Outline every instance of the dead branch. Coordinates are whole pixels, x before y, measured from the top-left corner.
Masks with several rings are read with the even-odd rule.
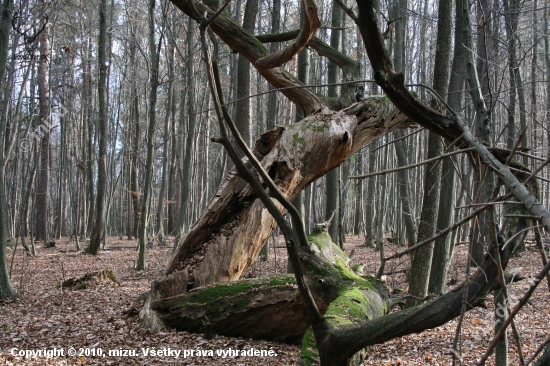
[[[318,15],[317,7],[313,0],[302,0],[302,5],[305,10],[305,21],[300,32],[294,41],[284,49],[268,56],[258,59],[255,63],[256,67],[260,69],[269,69],[281,66],[292,59],[293,57],[304,48],[320,26],[320,22]]]
[[[407,254],[416,250],[421,247],[426,245],[440,237],[444,236],[449,232],[457,228],[478,215],[493,205],[494,204],[486,204],[481,207],[462,219],[456,222],[452,225],[441,231],[436,235],[412,246],[406,250],[397,253],[385,259],[388,260],[395,258],[399,258]],[[503,200],[505,196],[504,195]]]

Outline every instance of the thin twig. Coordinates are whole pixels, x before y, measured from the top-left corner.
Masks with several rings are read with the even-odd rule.
[[[489,205],[508,204],[522,204],[521,202],[515,201],[495,201],[497,202],[478,203],[473,203],[468,205],[460,206],[455,207],[455,210],[467,208],[477,207],[480,206]]]
[[[360,180],[374,176],[380,175],[384,175],[386,174],[409,169],[430,163],[436,161],[443,159],[446,157],[474,150],[474,148],[468,148],[466,149],[458,150],[450,153],[441,155],[437,157],[425,160],[421,162],[402,167],[376,172],[364,175],[358,176],[353,176],[347,178],[349,179],[360,179]]]
[[[507,214],[503,216],[506,218],[523,218],[536,220],[540,220],[541,218],[541,216],[537,216],[520,214]]]
[[[519,231],[513,235],[513,236],[508,239],[506,243],[502,246],[502,250],[504,250],[508,244],[512,242],[515,238],[524,232],[529,230],[533,228],[531,226]],[[537,225],[539,226],[534,226],[537,227],[544,227],[544,225]]]
[[[425,130],[425,128],[421,128],[404,136],[393,140],[379,146],[369,151],[369,154],[371,154],[376,151],[388,145],[390,145],[397,142],[398,141],[403,140],[409,137],[421,132]]]
[[[462,225],[478,215],[493,205],[491,204],[485,204],[485,205],[474,211],[469,215],[451,225],[434,236],[412,246],[404,251],[398,252],[389,257],[385,258],[388,260],[401,257],[418,249],[445,235],[451,231]]]

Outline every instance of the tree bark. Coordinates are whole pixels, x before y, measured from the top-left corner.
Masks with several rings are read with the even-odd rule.
[[[4,170],[4,157],[0,155],[0,300],[14,297],[16,294],[11,283],[6,262],[6,251],[7,223],[5,201]],[[11,25],[11,21],[13,10],[13,0],[4,0],[2,6],[2,10],[0,22],[0,80],[2,80],[5,72],[8,49],[8,44]],[[4,130],[0,131],[0,141],[4,141]]]
[[[95,214],[96,214],[95,224],[91,233],[89,246],[87,252],[94,255],[99,253],[101,241],[103,240],[105,228],[105,200],[107,188],[107,173],[106,166],[107,144],[107,125],[108,121],[107,110],[107,97],[106,93],[107,85],[107,64],[106,66],[107,28],[106,20],[107,14],[107,4],[106,0],[102,0],[100,6],[100,20],[98,50],[98,65],[99,69],[98,88],[99,109],[98,128],[98,140],[99,144],[98,155],[97,190],[95,207],[96,206]]]
[[[277,118],[277,106],[278,96],[276,92],[271,92],[268,97],[267,127],[267,130],[271,130],[275,127]],[[280,24],[281,4],[281,0],[274,0],[273,3],[272,17],[271,32],[273,34],[279,33],[280,29]],[[278,42],[272,42],[269,49],[270,53],[274,53],[278,51]],[[273,91],[274,87],[271,85],[269,85],[269,90]],[[300,52],[309,52],[306,47]]]
[[[460,0],[456,0],[455,5],[456,9],[455,14],[455,31],[454,52],[449,84],[449,92],[448,102],[451,109],[458,112],[461,108],[461,102],[465,71],[464,52],[465,52],[462,39],[463,35],[462,29],[463,25],[461,6]],[[436,240],[434,247],[434,251],[430,277],[429,292],[437,294],[443,294],[446,290],[447,273],[452,257],[454,249],[454,244],[448,234]],[[440,191],[440,201],[444,196],[447,200],[447,203],[440,202],[438,214],[437,230],[442,230],[450,225],[453,217],[453,199],[450,204],[448,201],[449,197],[454,197],[454,182],[455,172],[453,164],[450,158],[444,158],[442,165],[442,179]]]
[[[185,292],[185,286],[188,280],[188,270],[176,272],[153,284],[152,289],[155,298],[150,307],[158,317],[159,323],[174,329],[198,333],[203,332],[207,322],[213,333],[228,336],[270,340],[289,343],[300,343],[310,324],[302,299],[296,287],[296,281],[293,275],[283,275],[276,277],[215,284]],[[355,307],[362,306],[366,318],[371,319],[384,314],[387,310],[387,304],[381,296],[384,292],[381,285],[371,278],[363,278],[353,273],[347,266],[349,259],[331,240],[326,230],[316,229],[308,238],[311,244],[309,248],[299,248],[299,255],[304,266],[307,282],[311,289],[318,307],[329,317],[340,323],[351,322],[342,318],[342,311]],[[302,343],[309,349],[301,354],[303,358],[316,358],[310,337]],[[358,299],[362,299],[361,305],[354,303]]]
[[[250,145],[251,135],[250,106],[250,99],[246,97],[250,96],[250,63],[243,55],[239,55],[237,71],[237,100],[239,100],[236,104],[236,116],[235,120],[238,128],[246,143]],[[243,23],[243,29],[253,34],[254,33],[259,1],[257,0],[248,0],[246,2]]]
[[[141,204],[141,216],[140,225],[138,231],[138,259],[136,263],[136,270],[145,270],[147,266],[145,256],[148,239],[147,235],[151,209],[153,172],[154,167],[153,165],[155,140],[156,112],[158,82],[158,63],[160,48],[157,51],[157,46],[155,38],[155,0],[149,0],[149,9],[148,13],[149,17],[149,61],[150,71],[148,123],[146,141],[147,146],[146,159],[146,171],[143,192],[143,198]]]
[[[40,58],[38,68],[38,82],[40,113],[40,119],[38,128],[42,133],[40,143],[40,167],[37,184],[36,220],[37,225],[35,230],[37,240],[43,240],[45,247],[48,242],[50,192],[50,130],[51,126],[50,113],[51,105],[49,79],[49,73],[51,54],[49,34],[49,30],[47,26],[40,35]],[[41,4],[45,3],[41,0]]]
[[[384,97],[376,97],[355,104],[343,111],[326,114],[316,114],[295,125],[277,128],[262,135],[256,143],[255,154],[276,182],[288,199],[293,199],[305,186],[345,160],[349,156],[381,134],[405,120]],[[271,234],[274,227],[273,221],[251,191],[249,186],[240,179],[233,168],[227,174],[200,219],[181,242],[167,270],[167,274],[191,265],[190,281],[195,287],[221,281],[235,280],[240,277],[256,257],[263,244]],[[321,160],[317,157],[322,155],[326,158]]]
[[[325,219],[327,220],[333,216],[332,223],[329,227],[329,232],[334,243],[339,243],[340,231],[339,232],[340,214],[340,207],[342,203],[340,201],[340,167],[337,167],[327,173],[326,178],[326,202]],[[330,45],[333,49],[340,51],[342,46],[342,41],[343,31],[340,30],[342,21],[343,10],[334,0],[332,4],[331,27],[333,28],[331,32]],[[329,84],[335,84],[339,82],[339,77],[340,71],[336,63],[329,61],[328,65],[327,80]],[[337,99],[340,95],[340,88],[335,85],[328,86],[328,97]]]
[[[164,224],[165,214],[165,209],[168,199],[166,196],[167,182],[168,177],[169,161],[168,153],[171,140],[170,135],[170,130],[173,105],[174,63],[174,46],[169,42],[168,49],[168,53],[167,57],[168,61],[168,80],[167,100],[165,122],[164,129],[163,144],[162,167],[161,186],[158,199],[157,218],[157,230],[159,237],[159,243],[164,244],[164,233],[166,225]],[[171,146],[172,150],[171,156],[175,156],[175,146]]]
[[[194,61],[193,49],[194,43],[195,21],[190,18],[188,23],[187,40],[187,86],[189,94],[187,105],[188,107],[188,125],[184,148],[182,152],[183,159],[182,174],[182,179],[180,193],[180,202],[178,218],[176,228],[174,246],[178,245],[186,230],[186,222],[187,216],[191,211],[189,206],[190,194],[190,184],[193,168],[191,163],[196,139],[195,135],[196,131],[195,98],[195,93],[193,81]]]
[[[448,86],[451,45],[452,21],[452,0],[445,0],[439,2],[438,19],[438,26],[434,73],[434,90],[441,95],[446,95]],[[440,203],[440,192],[442,165],[438,162],[428,164],[425,169],[424,186],[424,193],[417,238],[417,242],[421,242],[435,235],[438,210]],[[427,295],[433,255],[433,243],[417,250],[413,256],[411,277],[409,287],[409,293],[418,298],[423,298]],[[439,136],[429,131],[428,140],[428,150],[427,159],[434,158],[442,154],[442,144]],[[406,304],[416,304],[418,300],[412,300]]]

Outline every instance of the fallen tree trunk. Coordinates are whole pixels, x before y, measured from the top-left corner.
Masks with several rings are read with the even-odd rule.
[[[172,282],[164,291],[157,283],[157,300],[150,303],[150,308],[158,317],[160,324],[174,329],[198,333],[209,332],[228,336],[270,340],[291,343],[300,343],[310,323],[293,275],[284,275],[272,278],[244,280],[216,284],[194,289],[188,292],[169,297],[171,289],[175,289],[173,274],[163,283]],[[321,312],[327,311],[326,316],[340,324],[351,323],[355,315],[360,313],[356,320],[373,319],[384,314],[388,309],[382,284],[375,280],[358,276],[348,267],[349,259],[331,240],[326,230],[317,229],[308,238],[311,244],[309,248],[299,248],[299,255],[303,265],[308,285]],[[309,334],[305,356],[308,360],[315,359],[315,350],[311,350],[311,336]],[[187,276],[182,276],[176,281],[185,282]],[[351,309],[349,316],[343,314]]]
[[[195,333],[206,333],[209,329],[212,333],[228,336],[270,340],[289,343],[299,343],[308,326],[307,315],[295,283],[294,275],[284,275],[273,278],[268,278],[221,283],[195,289],[177,296],[159,299],[152,304],[152,309],[157,312],[164,325],[177,330]]]

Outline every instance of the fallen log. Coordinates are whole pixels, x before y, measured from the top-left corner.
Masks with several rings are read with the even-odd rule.
[[[178,271],[151,286],[154,300],[146,304],[143,314],[154,314],[159,326],[197,333],[210,332],[227,336],[270,340],[291,343],[300,343],[310,323],[293,275],[285,275],[269,278],[252,279],[214,284],[184,292],[188,279],[184,271]],[[375,318],[387,312],[389,306],[382,284],[373,278],[358,276],[349,267],[349,259],[342,250],[333,243],[325,229],[317,229],[308,237],[310,248],[299,248],[299,256],[304,268],[306,279],[319,308],[328,317],[340,323],[344,323]],[[350,317],[344,314],[348,309],[351,313]],[[308,342],[308,353],[311,346]]]

